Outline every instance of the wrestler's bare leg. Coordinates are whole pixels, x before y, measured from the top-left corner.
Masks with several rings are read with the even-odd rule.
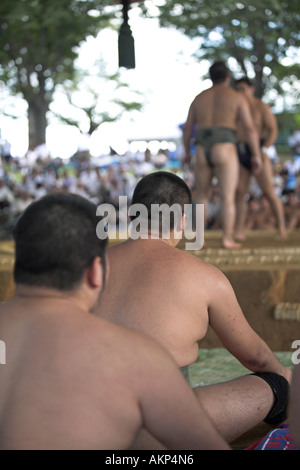
[[[294,229],[299,227],[300,216],[300,212],[299,208],[295,207],[292,211],[287,222],[287,229]]]
[[[222,243],[224,248],[231,249],[235,249],[240,248],[240,244],[235,242],[233,236],[235,225],[236,210],[235,199],[239,176],[239,165],[237,153],[235,144],[230,143],[220,143],[213,146],[211,154],[216,176],[218,179],[222,201],[223,240]]]
[[[236,215],[235,236],[235,240],[240,242],[245,240],[245,227],[246,223],[247,213],[248,206],[245,200],[245,196],[247,192],[249,186],[251,173],[244,166],[240,165],[239,170],[239,180],[236,195]]]
[[[147,431],[143,428],[139,431],[139,432],[133,444],[130,446],[129,450],[166,450],[166,447]]]
[[[263,167],[260,173],[256,177],[259,185],[264,194],[268,200],[270,204],[271,209],[276,220],[278,235],[279,240],[283,240],[287,239],[287,234],[285,225],[285,221],[283,204],[277,196],[274,190],[272,165],[268,156],[262,153],[263,163]]]
[[[264,420],[268,414],[274,403],[274,395],[269,385],[262,379],[256,376],[250,375],[246,375],[227,382],[218,384],[194,388],[194,392],[205,410],[215,425],[216,428],[228,443],[234,440]],[[137,450],[141,449],[158,450],[165,448],[155,438],[143,429],[139,433],[131,449]]]
[[[269,385],[262,379],[256,376],[251,375],[247,375],[230,381],[218,384],[195,388],[194,390],[202,405],[214,423],[217,429],[220,433],[229,443],[261,422],[265,419],[273,405],[274,401],[274,395]]]
[[[198,204],[204,204],[204,211],[205,227],[207,223],[207,213],[208,201],[211,190],[211,183],[213,175],[213,170],[208,164],[202,147],[197,144],[196,151],[196,157],[195,180],[195,202]]]

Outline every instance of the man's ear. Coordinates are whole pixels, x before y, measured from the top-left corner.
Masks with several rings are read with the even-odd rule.
[[[176,228],[178,232],[184,231],[186,219],[186,215],[184,212],[178,221],[177,226]]]
[[[89,284],[90,282],[91,287],[101,288],[103,283],[103,275],[102,277],[103,270],[101,262],[101,258],[98,256],[99,257],[95,257],[90,265],[87,270],[87,277]]]

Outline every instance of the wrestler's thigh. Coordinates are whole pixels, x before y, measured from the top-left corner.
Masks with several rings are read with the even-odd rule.
[[[263,155],[263,167],[259,174],[256,177],[258,183],[261,189],[265,194],[269,194],[274,192],[273,176],[273,172],[272,165],[268,156],[264,154]]]
[[[207,196],[210,190],[213,173],[212,168],[208,165],[204,151],[202,147],[198,145],[196,148],[196,159],[195,176],[195,180],[197,192]]]
[[[246,193],[248,189],[250,181],[250,177],[251,175],[250,171],[243,166],[241,165],[239,165],[239,176],[237,190],[239,195],[244,196]]]
[[[212,160],[215,167],[215,173],[218,179],[221,191],[223,196],[231,194],[235,194],[237,188],[239,177],[239,164],[236,147],[233,143],[221,143],[219,144],[215,144],[212,150]]]

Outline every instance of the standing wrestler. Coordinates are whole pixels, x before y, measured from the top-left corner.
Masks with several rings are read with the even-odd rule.
[[[242,121],[252,153],[252,160],[255,171],[259,171],[261,167],[261,159],[257,132],[254,126],[249,106],[246,99],[240,94],[230,88],[230,73],[224,62],[218,61],[211,66],[209,71],[213,86],[197,95],[190,106],[186,123],[184,127],[183,134],[185,153],[184,164],[191,161],[190,145],[194,126],[196,126],[196,167],[195,171],[196,195],[196,203],[207,205],[213,175],[217,177],[220,187],[222,201],[223,247],[230,249],[240,248],[240,244],[235,242],[233,236],[236,212],[235,205],[235,197],[239,175],[239,165],[236,146],[237,139],[236,134],[238,121]]]
[[[235,89],[246,97],[250,107],[256,129],[259,135],[260,141],[263,165],[261,172],[256,175],[257,182],[270,204],[271,209],[275,218],[278,232],[278,238],[282,240],[287,238],[286,232],[283,206],[274,189],[272,167],[270,159],[268,155],[268,148],[275,143],[278,133],[277,121],[269,106],[259,99],[254,96],[255,89],[251,82],[247,77],[243,77],[235,82]],[[247,210],[247,205],[245,198],[249,185],[251,173],[253,168],[252,161],[252,152],[248,142],[246,134],[241,122],[238,126],[238,142],[237,146],[240,164],[240,174],[237,195],[236,239],[242,242],[245,238],[245,222]]]

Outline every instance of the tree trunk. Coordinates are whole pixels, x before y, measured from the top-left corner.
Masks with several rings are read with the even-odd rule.
[[[47,123],[46,114],[48,110],[48,104],[44,102],[37,97],[37,99],[33,99],[28,102],[28,111],[29,133],[29,142],[35,147],[46,142],[46,131]]]
[[[255,68],[255,95],[256,97],[261,99],[264,93],[265,87],[264,79],[263,74],[263,69],[261,65],[259,63]]]

